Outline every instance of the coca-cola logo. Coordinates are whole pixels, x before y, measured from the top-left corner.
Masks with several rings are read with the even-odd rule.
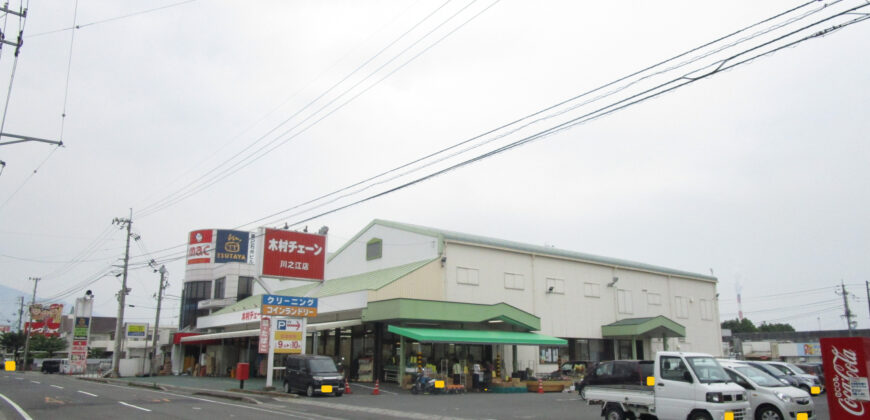
[[[840,406],[849,413],[855,416],[862,416],[865,410],[861,402],[852,399],[851,378],[859,377],[858,364],[858,357],[855,351],[848,349],[842,349],[832,346],[831,351],[833,355],[832,363],[835,374],[832,381],[835,396]]]

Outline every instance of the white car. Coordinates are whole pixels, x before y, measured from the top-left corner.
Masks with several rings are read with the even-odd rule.
[[[780,380],[757,368],[740,362],[728,360],[718,360],[732,380],[746,389],[749,396],[751,411],[755,415],[749,418],[760,420],[774,420],[797,419],[799,413],[806,413],[808,420],[816,419],[813,400],[808,393],[800,389],[783,384]]]

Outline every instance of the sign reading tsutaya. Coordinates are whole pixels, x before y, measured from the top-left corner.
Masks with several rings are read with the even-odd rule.
[[[318,298],[270,295],[262,295],[261,313],[264,317],[270,315],[277,316],[302,317],[317,317]]]
[[[215,249],[213,230],[209,229],[190,232],[189,237],[187,257],[187,264],[197,264],[210,263],[214,262],[214,247]]]
[[[843,337],[841,338],[820,338],[823,361],[823,369],[826,373],[826,386],[828,406],[830,418],[839,420],[867,418],[870,413],[870,406],[858,398],[863,398],[865,389],[853,389],[854,386],[866,386],[868,375],[870,371],[870,337]]]
[[[262,252],[257,253],[261,256],[260,272],[262,276],[323,281],[326,258],[326,236],[322,235],[283,230],[265,228],[262,242]]]
[[[215,263],[227,263],[231,262],[248,263],[248,251],[251,235],[249,232],[230,230],[216,230],[216,246],[214,260]]]

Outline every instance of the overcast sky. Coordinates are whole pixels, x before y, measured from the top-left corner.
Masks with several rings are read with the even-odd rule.
[[[870,22],[862,22],[760,58],[645,101],[378,198],[318,216],[625,99],[684,74],[703,75],[718,61],[810,24],[866,1],[835,2],[767,1],[698,2],[462,1],[161,1],[32,1],[2,132],[63,140],[64,148],[34,142],[0,146],[0,159],[7,163],[0,177],[0,284],[30,292],[29,277],[42,277],[37,297],[44,300],[82,283],[65,298],[71,301],[86,288],[95,290],[98,314],[114,316],[120,280],[109,273],[123,255],[124,233],[110,223],[133,209],[133,231],[142,237],[133,247],[128,320],[152,322],[158,276],[140,263],[153,258],[168,266],[171,295],[180,296],[185,238],[192,229],[270,226],[329,227],[328,248],[335,251],[374,218],[379,218],[636,261],[719,277],[721,320],[737,317],[736,286],[742,285],[743,311],[752,321],[787,322],[802,330],[844,329],[842,301],[834,288],[845,281],[860,329],[870,327],[865,281],[870,279],[870,150],[868,146],[870,91]],[[364,190],[355,188],[311,205],[279,213],[519,119],[793,8],[793,12],[665,65],[641,80],[635,77],[530,120],[467,144],[480,146],[413,172],[403,170]],[[0,58],[0,92],[6,92],[13,67],[13,48],[4,44]],[[2,22],[8,40],[14,40],[20,24],[11,14]],[[177,324],[178,300],[170,300],[163,320]],[[800,37],[859,16],[852,14],[799,33]],[[3,295],[0,301],[8,317],[15,299]]]

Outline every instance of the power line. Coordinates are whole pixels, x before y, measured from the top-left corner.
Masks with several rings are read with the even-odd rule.
[[[74,24],[73,26],[30,35],[31,38],[56,33],[77,29],[118,20],[136,16],[182,5],[195,1],[197,0],[187,0],[181,2],[168,5],[151,9],[144,10],[128,14],[105,19],[84,24],[78,25]]]

